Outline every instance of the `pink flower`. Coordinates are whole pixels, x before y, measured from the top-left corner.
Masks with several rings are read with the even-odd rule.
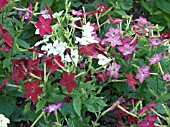
[[[150,63],[150,65],[154,64],[159,62],[161,57],[161,54],[154,54],[154,56],[155,57],[151,58],[148,59]]]
[[[150,41],[150,46],[159,46],[162,42],[163,41],[159,38],[151,38],[149,39]]]
[[[145,120],[141,121],[138,125],[140,127],[156,127],[154,125],[154,121],[156,121],[157,117],[158,116],[151,116],[149,112],[148,114],[147,112]]]
[[[135,78],[138,79],[139,79],[140,83],[143,83],[144,79],[149,76],[150,76],[150,74],[149,70],[150,66],[141,66],[138,70],[138,72]]]
[[[148,110],[149,110],[154,107],[158,105],[157,104],[151,103],[149,104],[138,111],[138,113],[139,115]]]
[[[137,35],[142,36],[143,35],[145,35],[149,32],[143,28],[143,27],[136,24],[135,23],[132,27]]]
[[[163,80],[166,81],[170,81],[170,74],[169,73],[165,73],[163,76]]]
[[[146,18],[140,17],[137,19],[133,21],[137,21],[144,25],[146,24],[150,24],[152,23],[148,22]]]
[[[40,35],[41,36],[43,36],[47,33],[45,32],[50,33],[52,32],[52,27],[51,29],[50,24],[51,20],[49,19],[43,19],[45,18],[41,15],[39,18],[39,22],[36,23],[36,27],[39,29]]]
[[[106,41],[110,42],[112,47],[114,48],[116,45],[122,45],[122,43],[120,39],[121,35],[120,37],[120,30],[121,29],[117,28],[110,27],[109,30],[105,35],[105,36],[109,38],[106,38]]]
[[[127,55],[132,54],[132,53],[135,49],[136,47],[132,45],[125,43],[127,44],[125,44],[122,46],[118,46],[119,51],[122,53],[124,54],[122,55]]]
[[[113,24],[118,24],[123,21],[122,20],[122,19],[119,18],[113,19],[110,15],[109,13],[108,16],[110,20]]]
[[[104,4],[98,4],[97,2],[97,6],[101,11],[101,13],[104,9],[105,11],[108,10],[108,6],[107,6]]]
[[[73,10],[71,10],[71,12],[73,15],[82,16],[83,12],[82,14],[82,10],[77,10],[79,11]]]
[[[107,69],[106,75],[108,76],[112,75],[113,78],[118,78],[118,72],[121,66],[115,62],[114,62],[111,67],[110,65]]]

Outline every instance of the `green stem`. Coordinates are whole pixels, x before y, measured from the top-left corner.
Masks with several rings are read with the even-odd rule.
[[[39,80],[42,80],[42,78],[37,76],[32,73],[30,73],[30,77],[31,76]]]
[[[160,69],[162,76],[164,73],[164,72],[160,63],[161,62],[158,62],[158,66]]]
[[[122,106],[118,105],[117,104],[117,108],[118,108],[125,112],[134,117],[139,117],[137,115],[130,112],[123,108]]]
[[[37,118],[31,126],[32,127],[34,127],[37,122],[44,114],[44,112],[42,112]]]
[[[151,107],[151,111],[161,118],[165,120],[166,122],[167,119],[163,116],[158,113],[153,109]]]

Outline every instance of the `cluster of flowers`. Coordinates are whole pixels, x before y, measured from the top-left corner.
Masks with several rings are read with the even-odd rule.
[[[167,42],[169,33],[155,34],[153,32],[156,27],[151,24],[146,18],[140,17],[131,24],[132,16],[125,20],[127,20],[126,28],[124,29],[121,27],[124,20],[118,18],[114,19],[108,14],[108,20],[105,24],[109,21],[111,25],[106,33],[105,33],[101,39],[96,32],[102,27],[102,25],[84,21],[81,21],[83,17],[90,15],[102,16],[102,12],[108,10],[107,6],[103,4],[97,4],[98,7],[96,11],[86,12],[72,10],[71,12],[74,17],[69,15],[70,19],[69,20],[68,29],[63,28],[67,35],[65,35],[67,41],[64,42],[59,35],[58,29],[61,29],[61,19],[66,18],[63,15],[63,11],[53,14],[49,6],[45,3],[45,9],[40,11],[39,21],[35,22],[36,31],[35,34],[39,34],[44,39],[35,43],[34,47],[28,49],[29,52],[33,52],[36,54],[34,58],[25,59],[25,58],[12,60],[12,70],[10,78],[13,79],[16,85],[20,84],[20,79],[24,80],[25,92],[23,97],[30,98],[32,102],[37,102],[39,95],[45,92],[40,85],[41,82],[47,82],[51,74],[59,69],[62,74],[59,84],[66,87],[68,94],[72,92],[72,89],[77,87],[78,85],[75,80],[79,75],[78,70],[83,70],[86,78],[85,82],[88,82],[95,75],[97,82],[107,82],[109,77],[115,79],[119,79],[119,75],[121,68],[121,62],[117,58],[117,53],[124,61],[136,59],[135,53],[140,47],[137,46],[140,38],[148,39],[146,46],[153,48],[158,48],[162,45],[169,46]],[[160,60],[162,59],[166,59],[169,52],[168,50],[163,53],[155,53],[153,57],[147,58],[150,64],[138,67],[139,66],[134,65],[138,70],[134,78],[132,71],[124,75],[125,79],[120,81],[127,82],[135,91],[138,80],[142,84],[145,80],[148,77],[152,74],[150,71],[150,67],[156,64],[159,66],[164,81],[170,81],[170,75],[167,71],[165,74],[161,67]],[[132,122],[141,127],[147,125],[154,126],[154,122],[157,118],[157,116],[153,116],[148,112],[146,115],[146,119],[138,123],[138,119],[124,111],[120,110],[120,105],[124,110],[129,108],[122,103],[121,102],[118,108],[114,113],[118,115],[118,119],[120,120],[123,114],[127,116],[130,124]],[[1,50],[9,52],[12,47],[13,40],[10,36],[9,32],[0,25],[0,36],[5,44],[3,44]],[[32,11],[34,10],[31,3],[24,12],[24,18],[26,23],[27,23],[31,20],[33,15],[37,15]],[[50,105],[43,110],[46,112],[52,112],[60,108],[65,100],[61,103],[55,103]],[[138,115],[142,114],[144,111],[152,109],[156,104],[150,104],[138,112]],[[1,88],[4,88],[4,84],[8,84],[8,78],[3,80]],[[133,104],[139,100],[130,99],[125,101]],[[21,18],[23,13],[20,9],[23,7],[18,7],[18,13]],[[54,20],[58,20],[55,25],[50,25]],[[80,36],[75,34],[76,30],[80,32]],[[92,63],[97,62],[98,64],[92,67]],[[132,32],[129,36],[128,29]],[[5,1],[2,5],[6,5]],[[89,63],[88,67],[85,63]],[[44,67],[42,70],[42,64]],[[71,65],[71,69],[68,65]],[[112,105],[112,110],[114,109]]]

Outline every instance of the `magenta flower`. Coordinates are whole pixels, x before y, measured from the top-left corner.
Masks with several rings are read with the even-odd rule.
[[[111,67],[110,65],[107,69],[106,75],[108,76],[112,75],[113,78],[118,78],[118,72],[121,66],[115,62],[114,62]]]
[[[117,28],[110,27],[109,30],[105,35],[105,36],[109,38],[106,38],[106,41],[111,43],[112,48],[113,48],[117,45],[122,45],[122,43],[120,39],[121,35],[120,34],[120,30],[121,29]]]
[[[166,81],[170,81],[170,74],[169,73],[165,73],[163,76],[163,80]]]
[[[146,111],[147,111],[156,106],[157,106],[157,104],[151,103],[149,104],[138,111],[138,113],[139,115]]]
[[[155,57],[151,58],[148,59],[150,63],[150,65],[154,64],[159,62],[161,57],[161,54],[154,54],[154,56]]]
[[[132,54],[132,53],[135,49],[136,47],[133,45],[131,45],[127,43],[122,46],[118,46],[119,51],[122,53],[124,54],[122,55],[127,55]]]
[[[143,83],[144,79],[149,76],[150,76],[150,71],[149,73],[150,66],[141,66],[138,70],[138,72],[135,78],[138,79],[139,79],[140,83]]]
[[[151,38],[149,39],[150,41],[150,46],[159,46],[162,42],[163,41],[159,38]]]
[[[146,24],[150,24],[152,23],[148,22],[146,18],[140,17],[137,19],[133,21],[137,21],[144,25]]]
[[[52,32],[52,27],[51,29],[50,24],[51,20],[49,19],[43,19],[45,18],[41,15],[39,18],[39,22],[36,23],[36,26],[39,30],[40,36],[43,36],[47,33],[45,32],[50,33]]]
[[[135,24],[131,27],[133,28],[135,33],[140,36],[145,35],[149,32],[143,28],[143,27],[136,24]]]
[[[151,116],[149,112],[148,114],[147,112],[145,120],[141,121],[138,125],[140,127],[156,127],[154,125],[154,121],[156,121],[157,117],[158,116]]]
[[[108,16],[110,20],[113,24],[118,24],[123,21],[122,20],[122,19],[119,18],[113,19],[110,15],[109,13]]]

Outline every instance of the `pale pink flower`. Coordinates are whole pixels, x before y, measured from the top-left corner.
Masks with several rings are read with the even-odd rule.
[[[140,17],[137,19],[133,21],[137,21],[144,25],[146,24],[150,24],[152,23],[148,22],[146,18]]]
[[[115,62],[111,65],[113,66],[109,66],[107,69],[106,75],[108,76],[112,75],[113,78],[118,78],[118,73],[121,66]]]
[[[154,54],[154,57],[148,59],[150,63],[150,65],[154,64],[159,62],[161,57],[161,54]]]
[[[150,41],[150,46],[159,46],[162,42],[163,41],[159,38],[151,38],[149,39]]]
[[[135,49],[136,47],[127,43],[122,46],[118,46],[119,51],[122,53],[124,54],[122,55],[127,55],[132,54],[132,53]]]
[[[150,66],[141,66],[138,70],[138,72],[135,78],[138,79],[139,79],[140,83],[144,83],[143,82],[145,78],[150,76],[150,71],[149,73]]]
[[[170,81],[170,74],[168,73],[166,73],[162,76],[164,81]]]

